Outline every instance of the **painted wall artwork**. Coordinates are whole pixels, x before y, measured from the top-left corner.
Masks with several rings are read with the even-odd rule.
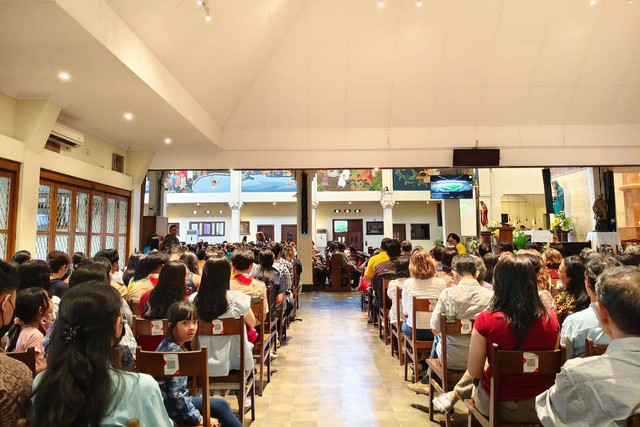
[[[230,193],[230,171],[208,171],[182,170],[180,171],[170,171],[164,183],[165,190],[170,193]]]
[[[393,191],[419,191],[430,190],[430,177],[439,173],[437,169],[430,169],[425,168],[421,169],[393,169]]]
[[[371,169],[345,169],[343,170],[318,170],[317,175],[317,187],[318,191],[382,191],[382,177],[379,170]]]
[[[295,177],[291,171],[287,170],[248,170],[242,172],[241,192],[297,192],[297,187]]]

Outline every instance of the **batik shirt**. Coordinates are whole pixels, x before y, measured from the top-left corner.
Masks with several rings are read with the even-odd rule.
[[[281,259],[274,262],[273,266],[279,273],[282,279],[283,285],[285,285],[286,290],[289,291],[292,289],[292,285],[293,281],[292,280],[290,271]]]
[[[179,424],[183,424],[196,425],[202,422],[202,416],[192,403],[189,394],[187,387],[187,376],[176,377],[156,377],[163,399],[165,407],[170,418],[175,422]],[[164,339],[155,351],[162,352],[180,352],[184,351],[178,344],[170,340]]]

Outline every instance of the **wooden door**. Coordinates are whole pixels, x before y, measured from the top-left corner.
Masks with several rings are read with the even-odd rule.
[[[356,250],[361,251],[363,250],[363,219],[357,219],[355,220],[349,220],[348,226],[347,247],[354,247]]]
[[[281,240],[290,243],[292,242],[297,243],[297,225],[293,224],[295,225],[282,225],[281,228]]]
[[[274,225],[258,225],[257,227],[257,231],[259,232],[263,232],[267,241],[275,239],[274,238]]]
[[[402,243],[406,238],[406,224],[393,224],[393,238],[397,240]]]

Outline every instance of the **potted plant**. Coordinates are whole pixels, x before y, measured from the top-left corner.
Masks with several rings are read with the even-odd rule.
[[[443,244],[443,240],[442,238],[438,238],[434,240],[434,246],[442,246]]]
[[[514,233],[513,238],[513,242],[516,246],[518,250],[520,250],[525,249],[528,242],[528,237],[524,232],[519,230]]]
[[[565,216],[564,211],[560,211],[557,215],[556,213],[551,224],[552,231],[557,237],[558,241],[568,241],[568,235],[571,230],[571,226],[573,223],[573,218]]]
[[[499,223],[496,221],[491,221],[486,225],[486,229],[491,232],[493,232],[499,228],[500,228],[500,223]]]

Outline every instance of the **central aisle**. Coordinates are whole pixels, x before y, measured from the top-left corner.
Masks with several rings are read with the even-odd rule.
[[[390,347],[385,345],[377,336],[377,330],[366,323],[366,314],[360,310],[360,298],[358,293],[333,293],[315,292],[302,295],[298,317],[303,320],[292,323],[289,342],[278,350],[279,356],[273,363],[277,372],[261,397],[257,397],[256,420],[251,426],[364,426],[423,426],[430,425],[427,414],[411,407],[412,402],[428,405],[427,397],[413,393],[407,389],[403,380],[404,369],[397,359],[390,356]]]

